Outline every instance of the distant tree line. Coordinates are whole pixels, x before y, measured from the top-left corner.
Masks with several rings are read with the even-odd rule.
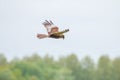
[[[82,60],[78,60],[78,57],[74,54],[69,55],[65,57],[60,57],[59,60],[54,60],[52,56],[47,55],[43,57],[42,57],[37,54],[33,54],[33,55],[29,57],[27,56],[21,59],[15,58],[10,61],[7,61],[6,57],[2,54],[0,54],[0,80],[120,80],[120,57],[117,57],[113,59],[110,59],[109,56],[106,56],[104,55],[100,57],[97,63],[94,63],[90,56],[85,56]]]

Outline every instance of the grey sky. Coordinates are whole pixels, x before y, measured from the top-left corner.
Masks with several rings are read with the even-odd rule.
[[[120,2],[119,0],[0,0],[0,52],[3,53],[10,59],[16,56],[20,57],[28,55],[28,56],[36,52],[43,56],[47,53],[55,57],[69,55],[67,54],[75,53],[81,58],[87,55],[88,55],[95,59],[99,57],[100,55],[107,54],[111,57],[120,56],[120,4],[119,6]],[[65,34],[66,36],[65,40],[61,40],[47,39],[40,40],[36,38],[36,34],[39,33],[46,33],[46,31],[42,24],[41,24],[45,19],[52,20],[56,25],[60,27],[60,30],[68,28],[70,29],[70,32]]]

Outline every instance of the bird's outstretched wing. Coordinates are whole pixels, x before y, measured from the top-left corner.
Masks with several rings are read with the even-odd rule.
[[[69,30],[70,29],[65,29],[65,30],[53,33],[56,35],[62,35],[64,33],[68,32]]]
[[[59,28],[58,27],[54,25],[52,21],[49,21],[45,20],[45,22],[43,24],[47,30],[48,34],[52,34],[58,32],[59,30]]]

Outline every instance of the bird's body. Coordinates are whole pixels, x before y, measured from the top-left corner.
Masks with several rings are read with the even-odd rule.
[[[62,31],[59,31],[59,28],[57,26],[53,25],[53,22],[52,21],[48,22],[47,19],[43,24],[47,30],[48,34],[49,35],[45,34],[37,34],[37,36],[39,39],[48,38],[53,38],[58,39],[63,38],[64,40],[65,36],[62,34],[68,32],[69,30],[70,29],[66,29]]]

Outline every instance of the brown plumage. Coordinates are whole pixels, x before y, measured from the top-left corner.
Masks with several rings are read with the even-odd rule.
[[[45,22],[43,24],[44,26],[47,30],[48,34],[37,34],[37,36],[39,39],[48,38],[53,38],[58,39],[63,38],[64,40],[65,36],[62,34],[68,32],[69,30],[70,29],[66,29],[62,31],[61,30],[60,32],[58,27],[54,25],[52,21],[49,21],[45,20]]]

